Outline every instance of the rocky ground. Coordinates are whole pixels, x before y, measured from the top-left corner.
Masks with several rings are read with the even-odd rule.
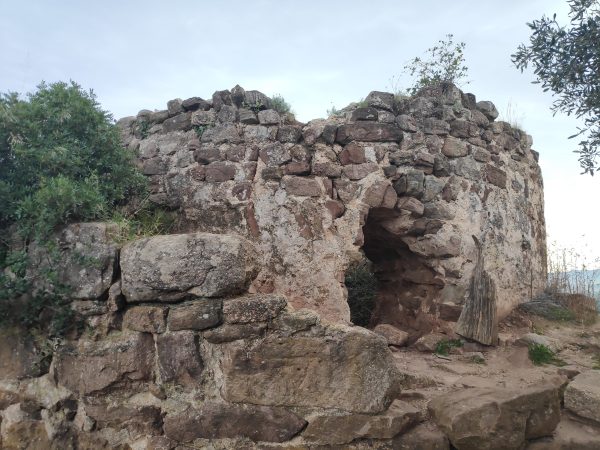
[[[322,323],[314,312],[290,309],[281,297],[271,295],[247,295],[223,300],[205,299],[168,306],[132,305],[124,311],[120,328],[102,335],[100,328],[58,348],[47,374],[33,362],[36,354],[15,336],[5,335],[0,341],[1,368],[4,381],[0,382],[0,448],[15,450],[78,449],[165,450],[203,449],[214,450],[343,450],[497,450],[592,450],[600,448],[600,322],[588,325],[548,320],[518,311],[500,324],[500,346],[488,347],[469,342],[450,332],[430,333],[407,346],[407,334],[391,327],[376,327],[377,334],[358,327]],[[534,365],[529,358],[529,344],[539,343],[556,352],[552,364]]]
[[[595,387],[597,396],[600,379],[600,321],[590,325],[549,320],[518,309],[500,324],[500,345],[496,347],[486,347],[476,343],[465,343],[460,347],[451,347],[446,355],[435,353],[440,341],[459,337],[440,334],[427,335],[410,347],[393,348],[396,364],[405,377],[404,386],[400,398],[420,411],[425,418],[435,419],[434,405],[442,399],[464,392],[483,393],[500,389],[517,392],[523,389],[534,389],[545,384],[558,384],[567,387],[560,421],[552,438],[544,438],[530,442],[528,449],[600,449],[600,423],[589,419],[600,416],[599,402],[592,408],[594,412],[586,412],[574,391],[580,385],[590,384]],[[528,346],[532,343],[543,344],[556,352],[556,363],[536,365],[530,360]],[[595,395],[586,388],[582,388],[582,397]],[[480,407],[476,403],[466,409]],[[458,448],[478,448],[467,446]]]

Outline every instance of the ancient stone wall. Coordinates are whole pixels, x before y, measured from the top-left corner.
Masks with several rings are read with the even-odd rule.
[[[170,101],[166,111],[141,111],[138,116],[120,120],[126,145],[138,154],[140,166],[152,183],[152,202],[179,211],[182,229],[239,234],[258,244],[262,269],[252,284],[251,292],[283,294],[293,306],[310,308],[331,321],[348,322],[349,314],[343,280],[348,265],[363,254],[373,261],[381,286],[372,323],[390,323],[415,334],[426,332],[441,320],[456,320],[461,311],[475,262],[476,251],[472,235],[482,241],[485,269],[496,284],[498,316],[503,317],[517,304],[537,295],[545,285],[546,273],[542,178],[530,135],[494,119],[499,115],[491,102],[477,102],[472,94],[464,94],[451,84],[423,91],[414,98],[396,98],[390,93],[371,92],[361,104],[353,104],[334,117],[302,124],[270,108],[270,99],[257,91],[245,91],[241,88],[216,92],[210,102],[196,98]]]
[[[543,202],[540,170],[528,136],[495,119],[495,107],[445,85],[409,99],[397,99],[389,93],[372,92],[362,105],[352,105],[336,117],[303,125],[270,108],[271,100],[258,92],[236,88],[215,93],[211,102],[196,98],[169,102],[167,111],[145,112],[120,121],[124,140],[151,181],[151,202],[175,212],[179,219],[173,233],[123,242],[116,223],[71,224],[54,235],[60,253],[61,282],[73,285],[72,306],[83,319],[84,327],[61,340],[35,339],[24,330],[3,330],[0,339],[0,449],[175,449],[192,448],[236,449],[397,448],[415,448],[416,443],[442,449],[468,441],[479,448],[494,448],[515,427],[510,448],[521,448],[527,440],[551,434],[561,413],[558,384],[529,387],[520,393],[476,391],[470,408],[457,417],[452,397],[430,405],[429,414],[400,399],[399,389],[408,379],[399,372],[387,344],[404,345],[431,331],[446,330],[448,337],[460,314],[475,263],[474,235],[482,243],[485,271],[494,283],[500,316],[541,290],[545,282]],[[350,324],[343,276],[350,263],[365,257],[372,261],[380,284],[372,321],[386,337]],[[490,408],[499,411],[495,425],[464,430]],[[47,261],[44,248],[31,244],[32,271]]]
[[[260,270],[261,258],[253,243],[239,236],[198,232],[148,237],[123,244],[117,243],[118,230],[114,224],[88,223],[70,225],[53,236],[61,250],[61,261],[68,279],[80,278],[71,304],[83,320],[83,326],[59,341],[36,338],[22,329],[0,331],[0,449],[172,449],[189,444],[196,448],[211,448],[211,441],[226,449],[255,448],[253,442],[262,442],[260,449],[283,442],[349,442],[357,438],[389,438],[417,423],[416,409],[397,400],[400,378],[384,338],[363,328],[324,323],[314,311],[291,309],[284,297],[274,294],[247,294],[248,287]],[[315,425],[306,437],[301,436],[310,421],[327,421],[330,416],[351,418],[365,423],[366,429],[333,439]],[[43,248],[35,248],[35,253],[43,262]],[[372,431],[367,425],[372,421],[382,424]]]

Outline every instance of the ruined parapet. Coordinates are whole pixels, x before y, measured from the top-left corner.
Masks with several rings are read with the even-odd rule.
[[[472,94],[465,94],[451,84],[424,90],[412,98],[397,98],[388,93],[373,92],[359,105],[354,103],[337,116],[302,124],[270,108],[270,99],[254,90],[246,92],[240,87],[215,93],[211,101],[196,99],[170,101],[168,111],[142,111],[137,117],[120,120],[126,145],[139,155],[139,165],[151,181],[153,203],[179,211],[184,229],[239,234],[258,244],[262,268],[250,291],[285,295],[293,306],[310,308],[329,320],[347,322],[349,315],[343,279],[348,265],[363,253],[373,262],[381,285],[372,324],[387,323],[403,328],[416,338],[442,321],[456,321],[464,304],[477,253],[471,235],[482,241],[485,269],[496,287],[498,316],[502,318],[516,305],[542,291],[546,276],[542,179],[531,137],[505,122],[494,121],[498,114],[492,102],[477,102]]]

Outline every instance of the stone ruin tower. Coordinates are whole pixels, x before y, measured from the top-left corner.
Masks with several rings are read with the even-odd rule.
[[[271,108],[271,100],[258,91],[244,91],[239,85],[230,91],[217,91],[210,102],[196,98],[170,101],[168,111],[141,111],[137,117],[120,120],[126,145],[138,154],[140,166],[152,183],[152,202],[179,212],[181,230],[240,235],[254,243],[260,255],[260,269],[250,286],[250,292],[282,294],[294,308],[308,308],[329,321],[347,323],[350,319],[343,276],[351,263],[364,256],[372,262],[379,286],[371,325],[391,324],[409,333],[413,340],[448,321],[457,321],[465,304],[477,258],[476,237],[482,244],[483,269],[493,281],[498,318],[506,316],[517,304],[538,294],[545,287],[546,273],[542,178],[531,136],[505,122],[495,121],[499,113],[490,101],[477,102],[473,94],[465,94],[451,84],[425,90],[413,98],[395,98],[391,93],[371,92],[361,104],[352,104],[335,116],[301,124],[288,114],[281,115]]]
[[[175,449],[193,442],[194,448],[243,449],[312,449],[324,445],[372,449],[409,448],[432,437],[449,447],[444,434],[432,434],[419,411],[398,398],[404,380],[387,345],[409,345],[431,332],[458,333],[486,344],[494,344],[494,325],[515,306],[542,291],[546,277],[542,178],[530,136],[497,119],[495,106],[445,84],[406,98],[372,91],[362,103],[348,106],[336,116],[303,124],[274,110],[271,99],[257,91],[217,91],[209,102],[199,98],[169,101],[167,111],[146,111],[119,121],[125,145],[137,155],[137,163],[150,181],[150,201],[178,216],[172,233],[122,243],[116,223],[73,223],[55,234],[61,253],[61,281],[72,286],[72,305],[86,320],[88,331],[68,338],[52,352],[50,365],[39,364],[42,349],[19,333],[1,332],[0,350],[0,378],[0,448],[23,448],[34,441],[38,448],[97,448]],[[344,275],[353,263],[367,258],[379,283],[369,328],[386,324],[384,336],[351,324]],[[528,401],[520,410],[532,431],[522,430],[521,441],[547,423],[551,434],[557,422],[545,409],[529,421],[540,402]],[[31,258],[44,261],[43,249],[31,249]],[[551,408],[558,409],[558,390],[553,387]]]

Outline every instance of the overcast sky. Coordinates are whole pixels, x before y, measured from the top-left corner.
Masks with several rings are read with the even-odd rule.
[[[243,88],[282,94],[302,121],[324,116],[332,104],[339,108],[366,96],[372,90],[392,90],[392,78],[400,78],[400,87],[411,83],[401,72],[404,65],[450,33],[464,43],[470,83],[461,88],[475,94],[479,100],[492,100],[504,116],[517,121],[534,138],[534,149],[539,150],[545,183],[546,215],[549,240],[566,247],[575,247],[590,260],[600,257],[600,207],[600,177],[581,176],[573,141],[567,139],[578,124],[574,119],[550,113],[551,96],[531,83],[532,74],[522,74],[511,65],[510,54],[530,36],[526,23],[545,14],[566,18],[566,0],[436,1],[403,2],[399,1],[236,1],[48,1],[0,0],[0,91],[30,92],[42,79],[48,82],[73,80],[95,91],[101,104],[117,118],[135,114],[141,109],[164,109],[169,98],[210,97],[215,90],[228,89],[239,83]]]

